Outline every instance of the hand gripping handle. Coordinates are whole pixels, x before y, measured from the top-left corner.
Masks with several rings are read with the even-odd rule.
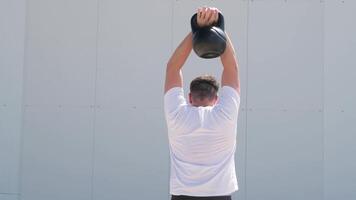
[[[197,21],[197,13],[195,13],[191,18],[191,27],[193,34],[202,27],[199,27]],[[218,21],[210,26],[214,26],[220,28],[223,32],[225,29],[224,22],[224,18],[223,16],[219,11],[218,15],[219,13]]]

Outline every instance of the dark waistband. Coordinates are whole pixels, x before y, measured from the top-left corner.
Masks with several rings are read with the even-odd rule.
[[[225,196],[214,196],[200,197],[194,196],[178,195],[172,195],[172,196],[171,200],[231,200],[231,195]]]

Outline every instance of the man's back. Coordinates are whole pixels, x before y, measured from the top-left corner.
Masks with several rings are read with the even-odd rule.
[[[236,147],[236,127],[238,112],[240,101],[240,89],[239,68],[233,45],[226,31],[226,47],[220,57],[223,68],[221,79],[221,98],[217,95],[219,88],[216,78],[208,75],[200,76],[191,81],[190,85],[189,100],[189,106],[184,97],[183,90],[183,77],[182,68],[193,48],[193,33],[189,32],[174,51],[167,64],[164,91],[164,105],[169,137],[170,156],[171,160],[170,193],[172,196],[171,200],[196,200],[201,199],[208,200],[231,200],[231,194],[238,189],[237,181],[235,171],[234,155]],[[198,8],[196,21],[199,28],[211,27],[219,21],[220,11],[216,8],[206,7]]]
[[[238,189],[235,171],[234,155],[236,147],[236,125],[240,100],[238,93],[232,88],[228,86],[224,86],[221,92],[221,96],[215,106],[197,107],[187,104],[182,87],[176,87],[171,89],[166,93],[164,98],[166,119],[168,128],[171,162],[171,172],[170,193],[176,195],[211,196],[229,195]]]

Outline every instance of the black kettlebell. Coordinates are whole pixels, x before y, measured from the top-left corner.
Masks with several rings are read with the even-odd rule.
[[[215,58],[221,55],[225,51],[226,45],[226,35],[224,31],[224,21],[223,14],[219,13],[218,21],[214,24],[210,26],[203,27],[199,27],[197,23],[197,14],[194,14],[191,19],[191,25],[193,37],[193,48],[195,52],[199,57],[207,59]]]

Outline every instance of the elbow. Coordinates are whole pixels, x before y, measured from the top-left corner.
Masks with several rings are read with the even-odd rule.
[[[170,59],[166,64],[166,69],[168,69],[173,68],[174,64],[172,60]]]
[[[167,72],[171,71],[172,67],[172,64],[168,62],[166,66],[166,72]]]
[[[166,64],[166,69],[168,69],[172,67],[172,64],[169,60]]]
[[[173,71],[179,71],[180,69],[180,67],[176,66],[178,65],[172,62],[168,62],[166,65],[166,72]]]

